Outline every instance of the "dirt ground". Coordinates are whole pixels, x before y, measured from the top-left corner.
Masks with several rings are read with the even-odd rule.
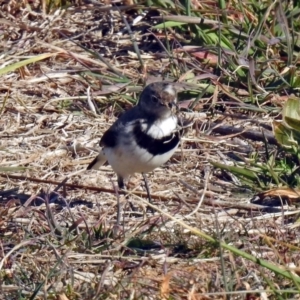
[[[299,237],[280,212],[263,212],[249,202],[256,193],[240,186],[237,177],[212,166],[211,161],[229,163],[228,153],[248,156],[250,149],[263,149],[263,141],[244,139],[238,134],[215,134],[211,123],[261,132],[259,127],[248,120],[258,118],[250,115],[247,120],[209,114],[206,108],[212,98],[202,98],[192,110],[186,110],[187,105],[195,101],[196,95],[186,100],[185,91],[199,88],[188,83],[183,76],[176,82],[184,115],[195,119],[195,123],[183,140],[181,146],[169,162],[148,175],[153,202],[157,209],[154,214],[147,211],[147,200],[142,176],[138,174],[130,179],[129,195],[120,195],[124,210],[121,228],[115,228],[117,199],[115,174],[107,164],[98,171],[86,171],[87,164],[97,155],[99,139],[120,113],[134,105],[143,86],[148,82],[158,80],[175,80],[170,70],[170,61],[160,44],[160,32],[152,31],[150,21],[146,18],[134,27],[134,35],[143,60],[141,65],[122,18],[126,11],[129,22],[136,17],[137,12],[106,9],[102,6],[79,6],[47,15],[12,5],[11,11],[2,4],[0,27],[1,33],[0,80],[0,237],[0,290],[5,299],[108,299],[225,299],[225,291],[232,290],[237,299],[259,299],[256,292],[246,292],[267,288],[261,282],[262,277],[274,278],[272,272],[220,248],[218,244],[198,236],[168,217],[165,213],[213,237],[259,257],[273,261],[285,256],[286,246],[280,240],[295,242]],[[200,64],[194,57],[178,57],[177,64]],[[294,253],[291,261],[299,261],[299,254]],[[264,243],[265,234],[274,240]],[[131,213],[129,201],[137,208]],[[270,119],[260,121],[270,127]],[[7,66],[12,66],[10,70],[1,73]],[[32,63],[23,63],[30,58]]]

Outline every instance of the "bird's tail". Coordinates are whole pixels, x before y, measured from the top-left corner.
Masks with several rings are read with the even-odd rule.
[[[103,150],[102,148],[98,156],[88,165],[87,170],[95,169],[99,169],[106,161],[107,160],[105,155],[103,151]]]

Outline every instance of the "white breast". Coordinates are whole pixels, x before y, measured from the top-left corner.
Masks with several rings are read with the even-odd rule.
[[[135,173],[146,173],[151,171],[168,161],[175,151],[176,147],[163,154],[154,156],[145,149],[139,147],[132,138],[130,144],[128,141],[128,134],[126,139],[125,140],[126,133],[123,140],[122,139],[117,147],[113,148],[105,147],[103,150],[109,163],[117,174],[125,178]],[[157,121],[149,128],[145,123],[141,126],[152,138],[160,139],[173,133],[177,125],[177,119],[175,115],[167,119]],[[133,124],[130,124],[125,130],[127,134],[133,129]]]
[[[121,176],[125,179],[129,176],[135,173],[147,173],[162,165],[169,160],[174,153],[176,148],[173,149],[166,153],[159,155],[154,156],[152,155],[144,149],[136,146],[131,148],[127,146],[126,148],[122,148],[117,149],[107,148],[104,149],[105,155],[108,161],[108,162],[116,173]]]
[[[143,130],[148,132],[147,133],[152,137],[158,139],[160,139],[171,134],[176,129],[177,125],[177,117],[175,116],[170,116],[169,118],[161,120],[154,122],[150,128],[145,124],[142,125]]]

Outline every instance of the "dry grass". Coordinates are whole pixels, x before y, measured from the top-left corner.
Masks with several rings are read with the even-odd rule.
[[[144,187],[140,175],[131,178],[130,196],[120,195],[125,211],[122,228],[113,235],[116,215],[116,194],[114,190],[116,178],[110,167],[106,166],[99,171],[85,171],[87,165],[96,154],[100,137],[122,110],[132,106],[146,81],[161,80],[161,74],[173,81],[175,77],[174,66],[167,53],[162,51],[156,39],[165,34],[150,30],[149,20],[144,20],[133,29],[143,66],[132,45],[131,37],[127,34],[119,11],[92,6],[75,5],[67,9],[44,14],[37,9],[30,11],[23,1],[2,4],[0,24],[1,40],[0,72],[9,65],[16,66],[1,75],[0,128],[0,290],[5,299],[268,299],[286,299],[300,288],[295,282],[285,279],[265,268],[221,248],[218,244],[195,235],[158,211],[153,215],[146,211]],[[231,173],[215,169],[209,162],[217,161],[229,164],[227,152],[247,158],[253,149],[264,152],[263,140],[246,140],[240,133],[217,135],[217,129],[223,126],[236,127],[242,126],[254,133],[261,133],[261,126],[270,126],[272,119],[260,111],[254,113],[248,112],[247,119],[236,119],[232,110],[227,111],[232,116],[198,112],[215,103],[217,94],[195,101],[199,87],[189,83],[187,72],[176,83],[183,98],[187,98],[186,91],[194,90],[182,107],[194,102],[194,113],[185,112],[195,117],[195,124],[183,141],[182,147],[166,165],[148,175],[155,204],[158,208],[213,237],[284,268],[290,268],[299,275],[299,232],[290,228],[296,219],[297,210],[284,213],[285,207],[277,209],[277,213],[259,210],[257,205],[249,203],[255,191],[238,187],[239,181]],[[204,67],[206,76],[213,70],[185,53],[174,65]],[[217,82],[211,73],[210,89],[221,91],[224,86]],[[134,214],[129,212],[128,199],[138,208]],[[14,65],[29,58],[37,59],[29,64]],[[124,10],[130,18],[134,18],[134,11]],[[67,184],[57,186],[67,177]],[[215,129],[208,126],[214,121]],[[117,34],[124,29],[124,35]],[[284,295],[278,290],[286,290]]]

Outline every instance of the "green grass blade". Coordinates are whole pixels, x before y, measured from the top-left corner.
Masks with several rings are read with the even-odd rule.
[[[53,56],[57,55],[57,53],[46,53],[44,54],[38,55],[30,58],[28,59],[22,60],[16,63],[14,63],[5,67],[1,69],[0,70],[0,76],[10,72],[12,72],[16,70],[21,67],[40,61]]]

